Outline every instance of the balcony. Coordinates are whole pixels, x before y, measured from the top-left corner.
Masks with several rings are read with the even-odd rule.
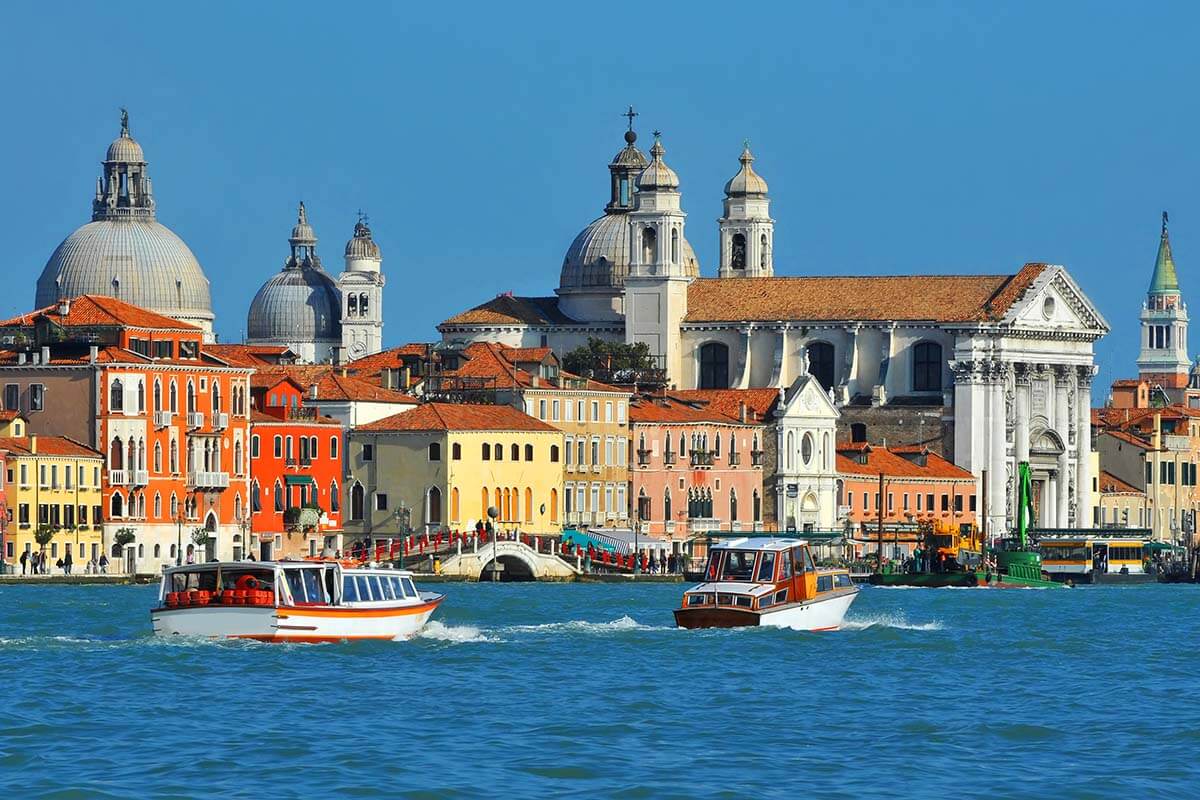
[[[162,429],[170,426],[173,420],[174,412],[167,410],[157,410],[153,415],[154,425],[156,429]]]
[[[688,519],[688,532],[693,535],[697,534],[706,533],[710,531],[719,531],[721,528],[721,523],[719,519],[713,518],[705,518],[697,517]]]
[[[676,453],[670,450],[666,450],[664,453],[664,465],[668,467],[672,466],[676,459]]]
[[[142,469],[144,470],[132,470],[128,472],[131,479],[130,485],[135,486],[146,486],[149,482],[149,471]]]
[[[214,420],[213,427],[218,430],[226,429],[229,425],[229,413],[216,413],[212,416]]]
[[[729,454],[729,464],[731,467],[735,467],[740,466],[741,460],[740,452],[735,450]]]
[[[321,508],[307,506],[305,507],[293,507],[285,509],[283,513],[283,522],[290,530],[312,530],[318,527],[321,515]]]
[[[229,473],[225,472],[208,472],[196,471],[187,473],[187,486],[190,488],[217,488],[221,489],[228,488],[230,481]]]
[[[205,421],[205,415],[201,412],[187,412],[187,427],[190,429],[198,429],[204,427]]]
[[[123,486],[128,485],[129,479],[129,473],[125,470],[117,470],[113,469],[108,472],[109,485],[114,486]]]
[[[690,451],[690,466],[697,467],[707,466],[710,467],[713,465],[713,455],[712,451],[700,450],[694,450]]]
[[[285,410],[284,418],[287,420],[306,421],[317,420],[317,411],[316,407],[297,406],[287,406]]]
[[[647,449],[639,449],[636,451],[637,457],[637,464],[640,466],[648,466],[650,462],[651,450]]]
[[[751,450],[751,460],[752,466],[757,467],[763,466],[764,450]]]

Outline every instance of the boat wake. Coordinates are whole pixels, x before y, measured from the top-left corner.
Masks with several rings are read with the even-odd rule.
[[[888,628],[900,630],[923,631],[936,631],[944,629],[943,623],[937,621],[918,623],[910,622],[901,615],[897,614],[879,614],[851,619],[845,619],[841,626],[841,630],[865,630],[871,628]]]
[[[651,630],[675,630],[674,626],[653,626],[640,623],[627,615],[608,622],[593,622],[578,620],[530,625],[511,626],[506,630],[525,632],[575,632],[596,633],[600,634],[636,630],[642,631]]]
[[[479,628],[468,625],[448,625],[436,620],[428,622],[416,638],[453,643],[457,644],[468,643],[494,642],[501,640],[484,634]]]

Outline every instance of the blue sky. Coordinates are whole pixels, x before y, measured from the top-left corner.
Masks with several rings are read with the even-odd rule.
[[[434,338],[437,321],[501,292],[551,294],[566,247],[608,199],[606,163],[621,145],[625,106],[635,104],[644,145],[661,128],[669,162],[681,176],[688,235],[707,275],[713,276],[722,185],[735,171],[742,140],[749,137],[774,200],[777,275],[1012,272],[1027,260],[1066,264],[1114,328],[1098,348],[1101,385],[1135,370],[1138,310],[1153,268],[1161,209],[1171,211],[1173,245],[1186,300],[1200,289],[1190,267],[1200,261],[1198,106],[1191,97],[1200,55],[1191,38],[1200,21],[1200,5],[1123,3],[523,4],[139,3],[110,4],[6,4],[0,40],[3,82],[0,151],[8,155],[0,211],[14,289],[0,300],[5,315],[32,307],[35,279],[57,243],[88,218],[95,177],[123,104],[150,163],[161,220],[189,242],[212,283],[218,330],[225,341],[240,340],[252,294],[283,262],[298,199],[307,204],[327,268],[337,269],[358,208],[369,212],[387,276],[385,344]]]

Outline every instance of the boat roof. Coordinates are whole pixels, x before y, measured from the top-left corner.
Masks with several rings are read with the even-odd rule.
[[[211,571],[218,569],[283,569],[316,568],[334,564],[341,566],[343,571],[352,572],[377,573],[413,577],[413,573],[407,570],[397,569],[387,566],[370,566],[347,567],[334,560],[294,560],[272,561],[243,560],[239,561],[215,561],[167,567],[163,574],[178,572]]]
[[[765,536],[758,536],[754,537],[742,537],[714,542],[711,547],[717,549],[761,550],[780,551],[799,545],[808,545],[807,540],[802,539]]]

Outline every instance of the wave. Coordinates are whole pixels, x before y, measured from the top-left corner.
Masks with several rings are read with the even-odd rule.
[[[451,626],[436,620],[429,622],[416,638],[460,644],[465,643],[490,642],[501,641],[483,633],[480,629],[469,625]]]
[[[909,621],[899,614],[877,614],[851,619],[845,619],[841,626],[841,630],[865,630],[871,628],[888,628],[900,630],[923,631],[937,631],[945,629],[941,621],[934,621],[923,623],[915,623]]]
[[[559,631],[572,632],[608,633],[635,630],[675,630],[675,626],[653,626],[640,623],[626,614],[617,619],[607,622],[593,622],[581,620],[577,620],[529,625],[510,626],[507,630],[529,632],[555,632]]]

